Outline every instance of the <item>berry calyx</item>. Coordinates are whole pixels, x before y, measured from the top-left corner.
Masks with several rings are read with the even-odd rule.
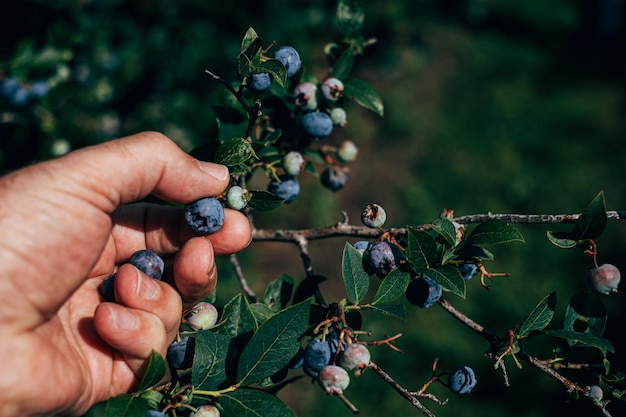
[[[386,220],[386,213],[382,206],[373,203],[367,205],[363,210],[361,214],[361,220],[364,225],[370,228],[376,229],[382,227]]]

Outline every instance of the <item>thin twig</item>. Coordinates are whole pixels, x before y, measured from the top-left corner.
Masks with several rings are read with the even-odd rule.
[[[242,289],[246,295],[250,303],[254,303],[257,301],[257,297],[249,286],[241,268],[238,258],[236,254],[232,254],[230,257],[230,262],[234,269],[240,283]]]

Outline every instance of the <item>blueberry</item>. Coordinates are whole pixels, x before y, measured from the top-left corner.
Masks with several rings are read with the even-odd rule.
[[[228,189],[226,196],[226,200],[229,207],[236,210],[240,210],[244,208],[248,203],[252,197],[250,193],[245,189],[240,186],[234,185]]]
[[[166,358],[171,367],[175,369],[187,369],[191,367],[193,363],[193,359],[195,351],[195,338],[191,337],[185,337],[179,341],[174,342],[167,348]]]
[[[344,170],[338,167],[326,167],[323,171],[320,176],[320,181],[323,186],[333,191],[338,191],[344,187],[348,180],[348,176]]]
[[[361,220],[364,225],[368,227],[376,229],[382,227],[386,220],[386,213],[382,206],[378,204],[373,203],[367,205],[364,209],[361,214]]]
[[[213,304],[206,302],[199,302],[192,308],[190,312],[185,315],[186,322],[197,330],[207,330],[213,328],[217,323],[219,314],[216,308]]]
[[[48,82],[45,80],[36,80],[31,83],[31,91],[33,96],[37,98],[41,98],[46,95],[49,89]]]
[[[301,60],[297,50],[290,46],[281,46],[275,53],[273,57],[282,63],[286,70],[287,76],[289,78],[296,74],[299,70],[301,66]]]
[[[370,359],[370,353],[368,349],[365,345],[358,343],[353,343],[348,346],[343,351],[340,357],[340,364],[344,369],[349,370],[357,370],[357,375],[361,373],[359,371],[365,369],[369,365]]]
[[[337,157],[343,162],[351,162],[357,159],[358,153],[358,149],[355,143],[349,140],[346,140],[341,143],[339,148],[337,152]]]
[[[0,92],[4,97],[9,99],[13,97],[16,92],[20,89],[20,83],[17,78],[9,77],[3,80],[2,85],[0,89]]]
[[[340,394],[348,387],[350,380],[349,376],[346,370],[341,367],[334,365],[328,365],[321,369],[317,377],[320,384],[329,395]]]
[[[619,269],[611,264],[603,264],[596,268],[591,269],[588,274],[588,282],[592,289],[601,294],[609,295],[612,292],[618,293],[618,287],[621,277]]]
[[[304,350],[301,346],[296,353],[296,354],[291,360],[288,365],[289,370],[290,369],[297,369],[303,366],[304,362]]]
[[[465,281],[467,281],[477,274],[478,270],[478,268],[476,264],[470,263],[464,263],[464,264],[458,267],[459,272],[462,276]]]
[[[145,274],[155,279],[160,280],[164,270],[164,262],[162,258],[154,252],[146,249],[137,251],[131,255],[129,262]]]
[[[327,341],[323,341],[320,339],[312,339],[304,350],[303,359],[303,369],[306,374],[313,377],[316,377],[321,369],[322,369],[330,363],[332,355],[331,346]]]
[[[286,173],[290,175],[295,176],[299,175],[304,170],[305,160],[303,156],[300,152],[294,151],[289,151],[283,158],[282,164],[284,169]]]
[[[448,387],[455,393],[461,394],[465,394],[469,393],[473,390],[477,383],[477,381],[474,372],[470,367],[466,366],[461,366],[452,371],[448,377]]]
[[[215,406],[207,404],[199,407],[198,407],[197,411],[191,414],[190,417],[220,417],[220,412]]]
[[[284,199],[285,203],[289,203],[293,202],[298,195],[300,191],[300,186],[297,178],[291,175],[285,174],[279,176],[277,180],[272,180],[268,185],[267,190],[272,193]]]
[[[100,284],[99,291],[105,302],[115,302],[114,288],[114,284],[115,274],[111,274]]]
[[[332,121],[335,126],[345,127],[347,124],[347,115],[346,111],[342,108],[338,107],[331,109],[330,116]]]
[[[321,139],[330,135],[333,129],[333,124],[332,120],[328,114],[323,112],[310,112],[302,116],[301,123],[304,132],[312,138],[317,139]]]
[[[198,234],[205,235],[213,233],[217,231],[222,227],[224,220],[224,209],[220,202],[215,197],[206,197],[187,204],[184,208],[184,214],[187,224],[191,230]]]
[[[410,304],[416,305],[422,308],[429,308],[440,299],[442,292],[442,288],[443,287],[427,276],[423,276],[422,278],[416,278],[410,282],[405,292],[405,296]]]
[[[336,78],[327,78],[323,83],[321,87],[322,93],[325,99],[331,101],[336,101],[343,96],[344,87],[343,82]]]
[[[371,242],[363,240],[362,241],[358,241],[353,243],[352,246],[358,250],[362,255],[366,249],[367,250],[371,245]]]
[[[32,93],[29,87],[21,86],[18,89],[10,98],[11,103],[16,106],[20,107],[29,104],[32,98]]]
[[[160,411],[152,409],[148,410],[147,410],[145,414],[145,417],[165,417],[165,414]]]
[[[396,245],[387,241],[380,241],[373,244],[363,252],[363,264],[365,271],[369,274],[375,274],[379,276],[385,276],[394,269],[398,268],[403,258],[402,254]]]
[[[270,86],[271,82],[271,78],[269,73],[259,73],[252,75],[252,79],[248,87],[253,90],[257,91],[261,91],[265,90]]]
[[[294,100],[294,104],[299,107],[305,110],[316,110],[318,105],[317,100],[317,87],[314,83],[308,82],[302,82],[295,87],[293,92]]]

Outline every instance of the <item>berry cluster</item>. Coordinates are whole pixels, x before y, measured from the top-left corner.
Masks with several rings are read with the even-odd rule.
[[[21,81],[14,77],[7,77],[0,80],[0,95],[9,101],[13,105],[17,107],[23,107],[29,104],[33,103],[42,98],[49,92],[49,84],[47,80],[39,79],[27,83]]]

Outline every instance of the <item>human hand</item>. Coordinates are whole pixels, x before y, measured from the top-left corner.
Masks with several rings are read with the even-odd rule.
[[[226,209],[224,226],[212,235],[197,238],[185,225],[181,208],[143,203],[127,204],[151,194],[168,201],[181,204],[221,193],[229,183],[228,169],[220,165],[197,161],[160,133],[147,132],[76,151],[57,159],[33,165],[0,178],[0,323],[2,370],[0,374],[0,416],[58,415],[80,415],[95,403],[128,391],[137,386],[152,350],[163,354],[178,331],[183,305],[192,305],[212,292],[216,284],[214,256],[233,253],[247,246],[251,239],[251,225],[241,213]],[[149,278],[127,262],[131,254],[140,249],[150,249],[165,259],[169,283]],[[97,287],[116,267],[116,303],[103,302]]]

